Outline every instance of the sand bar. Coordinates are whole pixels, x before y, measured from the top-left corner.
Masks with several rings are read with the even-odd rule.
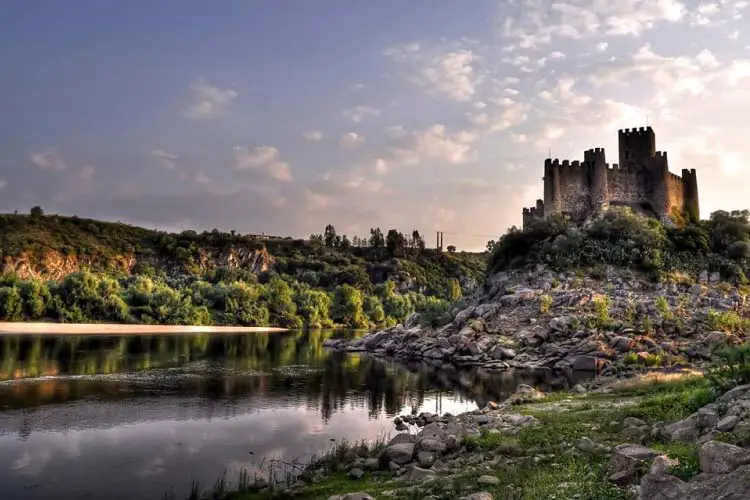
[[[143,334],[158,334],[225,333],[268,333],[286,331],[286,328],[264,327],[238,327],[214,326],[164,325],[94,324],[60,323],[44,322],[0,322],[0,335],[16,334],[67,335],[128,334],[134,335]]]

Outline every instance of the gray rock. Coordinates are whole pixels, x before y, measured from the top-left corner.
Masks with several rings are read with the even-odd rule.
[[[516,351],[512,349],[505,347],[501,346],[497,346],[491,351],[490,356],[494,359],[502,360],[505,359],[512,359],[516,357]]]
[[[376,500],[375,498],[364,492],[358,492],[354,493],[350,493],[343,495],[330,496],[328,500]]]
[[[479,492],[477,493],[473,493],[469,495],[461,497],[460,498],[459,500],[494,500],[494,496],[487,492]]]
[[[570,363],[573,370],[578,371],[583,371],[594,372],[598,371],[600,364],[599,359],[593,356],[589,355],[578,355],[570,358]]]
[[[655,474],[659,475],[668,474],[671,468],[680,464],[678,459],[672,459],[665,455],[661,455],[654,458],[651,467],[650,474]]]
[[[577,441],[575,446],[581,451],[588,453],[594,453],[597,451],[597,447],[595,443],[591,439],[587,437],[582,437]]]
[[[388,442],[387,447],[398,444],[411,443],[416,442],[416,436],[406,433],[397,434]]]
[[[431,438],[424,438],[417,443],[417,448],[420,450],[433,453],[442,453],[446,451],[447,447],[445,443],[437,439]]]
[[[716,430],[723,432],[731,432],[736,426],[739,422],[739,417],[735,415],[730,415],[721,419],[716,425]]]
[[[633,417],[628,417],[623,420],[623,426],[626,427],[638,427],[647,426],[648,424],[644,421],[640,419]]]
[[[496,485],[500,483],[500,481],[497,477],[489,475],[483,475],[477,479],[477,483],[480,485]]]
[[[363,477],[365,473],[362,469],[358,468],[354,468],[348,471],[348,477],[355,479],[359,479]]]
[[[459,312],[454,318],[453,323],[460,329],[472,315],[475,310],[475,306],[469,306],[469,307]]]
[[[384,458],[386,463],[394,462],[399,465],[403,465],[412,461],[415,453],[415,445],[411,443],[400,443],[398,444],[390,445],[381,452],[381,457]]]
[[[363,464],[363,467],[367,470],[372,471],[376,471],[380,469],[380,463],[378,459],[376,458],[366,458]]]
[[[610,480],[615,483],[623,485],[632,481],[640,471],[644,471],[649,461],[661,453],[646,447],[634,444],[621,444],[614,448],[612,457],[609,464]]]
[[[693,442],[697,440],[699,436],[698,422],[698,414],[696,413],[685,419],[664,426],[663,433],[667,438],[674,441],[687,442]]]
[[[750,465],[744,465],[727,474],[721,474],[705,477],[700,480],[696,479],[686,483],[671,475],[651,474],[646,475],[641,482],[639,496],[639,500],[706,500],[710,499],[733,500],[747,500],[750,489]]]
[[[719,420],[719,416],[717,408],[715,404],[709,404],[699,409],[697,413],[697,424],[700,428],[709,429],[714,427]]]
[[[424,469],[416,466],[412,466],[398,479],[408,482],[420,482],[425,480],[436,476],[436,472],[428,469]]]
[[[631,350],[634,346],[634,342],[630,338],[623,336],[615,336],[609,343],[610,347],[620,352],[627,352]]]
[[[436,454],[432,452],[422,451],[417,452],[417,461],[419,465],[425,468],[430,468],[435,463],[436,459]]]
[[[579,384],[575,384],[570,390],[571,393],[579,394],[583,394],[587,392],[586,388],[583,385]]]
[[[716,441],[709,441],[700,447],[699,456],[701,470],[706,473],[715,474],[725,474],[731,472],[740,466],[750,464],[750,451],[727,443]]]

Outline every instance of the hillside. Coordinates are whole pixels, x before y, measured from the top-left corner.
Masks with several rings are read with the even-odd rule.
[[[151,266],[168,274],[183,273],[201,274],[226,269],[251,272],[256,275],[271,271],[296,277],[314,286],[329,288],[346,283],[366,288],[395,277],[409,288],[435,293],[444,289],[448,278],[459,278],[470,289],[483,277],[486,260],[484,254],[464,253],[440,253],[432,249],[405,249],[402,257],[393,257],[386,248],[359,247],[333,248],[317,241],[287,238],[262,239],[256,236],[214,231],[199,233],[187,231],[178,234],[162,232],[129,225],[81,218],[52,215],[37,216],[8,214],[0,216],[0,255],[2,259],[2,273],[14,272],[22,278],[35,277],[58,280],[84,267],[99,271],[133,274]]]
[[[252,326],[324,326],[335,324],[356,327],[391,324],[418,310],[430,308],[434,317],[450,301],[474,290],[483,278],[487,260],[484,254],[442,252],[424,248],[422,237],[410,238],[391,230],[386,239],[380,229],[373,230],[373,239],[352,245],[345,236],[333,236],[333,226],[326,227],[326,237],[317,234],[306,240],[210,231],[201,233],[190,231],[174,234],[122,224],[72,217],[37,214],[30,215],[0,215],[0,320],[48,319],[81,322],[101,321],[182,324],[238,324]]]

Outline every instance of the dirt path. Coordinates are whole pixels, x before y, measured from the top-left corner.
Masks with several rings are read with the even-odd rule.
[[[69,335],[128,334],[179,334],[202,333],[268,333],[285,331],[285,328],[258,327],[235,327],[201,326],[163,325],[98,324],[85,324],[38,322],[0,322],[0,335],[19,334]]]

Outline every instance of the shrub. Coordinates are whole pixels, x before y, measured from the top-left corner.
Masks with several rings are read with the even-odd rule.
[[[750,344],[733,347],[723,347],[715,352],[715,360],[705,372],[705,376],[712,386],[721,391],[725,391],[736,386],[750,383]]]

